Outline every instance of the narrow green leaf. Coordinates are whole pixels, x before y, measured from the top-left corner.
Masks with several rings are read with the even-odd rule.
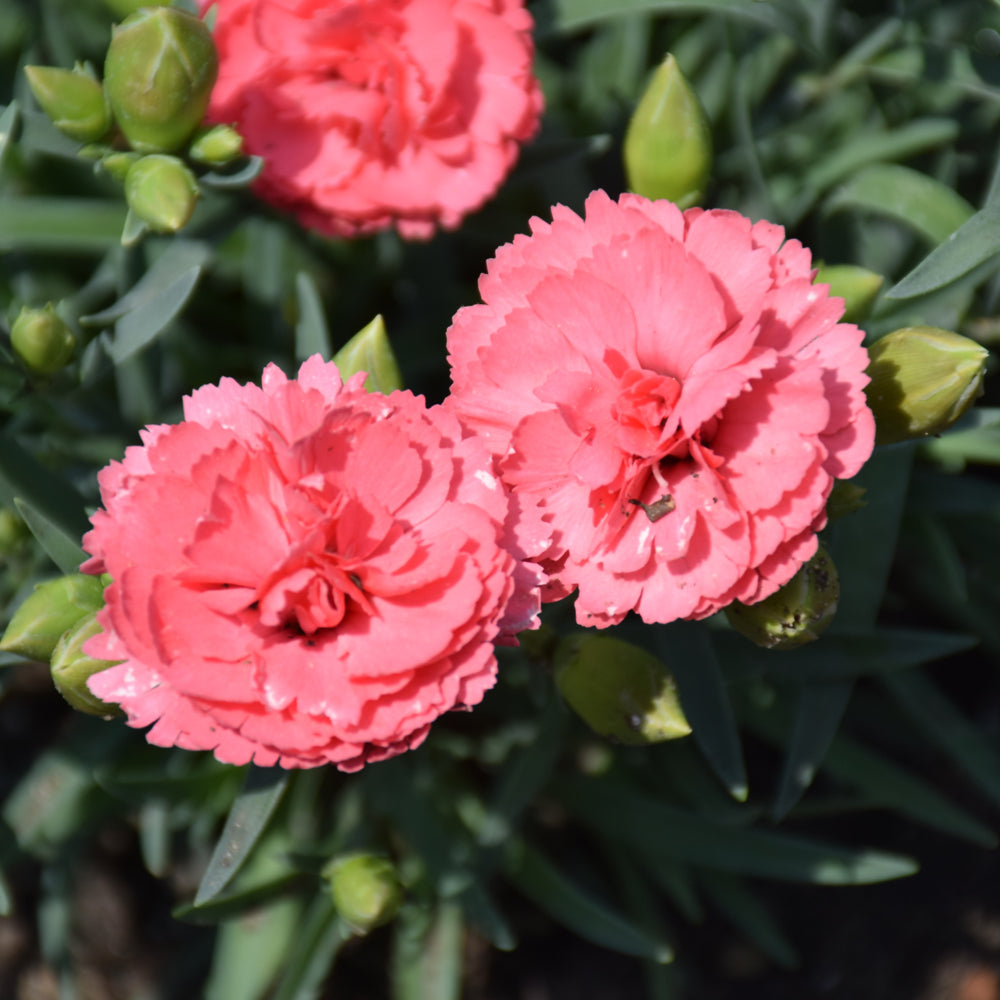
[[[338,917],[329,893],[322,892],[315,896],[288,953],[285,965],[272,1000],[318,1000],[321,988],[340,947],[352,937],[351,932]]]
[[[298,307],[298,317],[295,329],[295,356],[299,363],[318,353],[324,359],[330,357],[332,349],[329,332],[320,296],[315,283],[308,273],[301,271],[296,275],[296,291]]]
[[[80,323],[85,326],[101,327],[110,325],[129,314],[154,302],[178,280],[193,268],[203,267],[211,258],[211,249],[207,243],[174,237],[160,255],[154,258],[143,275],[129,290],[110,306],[98,312],[80,317]]]
[[[901,670],[948,656],[974,647],[977,642],[976,636],[933,631],[879,628],[867,630],[828,632],[818,642],[802,648],[775,653],[752,645],[735,632],[719,631],[714,634],[714,643],[727,672],[738,678],[764,675],[779,680],[808,684],[851,680],[863,676]]]
[[[125,205],[119,200],[107,200],[34,197],[0,198],[0,251],[23,250],[93,253],[100,253],[118,244],[126,215]]]
[[[268,994],[271,985],[299,934],[303,907],[301,900],[293,897],[274,900],[268,906],[250,910],[240,917],[222,924],[217,935],[211,970],[205,989],[205,1000],[260,1000]]]
[[[108,352],[115,363],[119,365],[150,344],[175,319],[189,299],[200,277],[201,267],[193,267],[179,276],[176,280],[155,298],[132,310],[117,322],[114,336],[108,346]]]
[[[808,684],[802,687],[799,693],[794,723],[786,753],[781,777],[772,812],[775,819],[779,820],[786,815],[810,785],[836,733],[853,689],[853,681],[836,681]]]
[[[211,171],[201,174],[198,179],[200,185],[219,190],[233,190],[245,188],[254,182],[262,172],[265,162],[263,158],[256,156],[250,156],[240,168],[231,172]]]
[[[0,114],[0,171],[2,171],[8,150],[12,147],[13,135],[18,126],[19,120],[19,107],[17,101],[11,101]]]
[[[243,787],[228,816],[222,833],[195,897],[194,905],[198,906],[214,898],[228,883],[247,859],[286,789],[289,778],[288,772],[278,768],[260,768],[250,764]]]
[[[654,630],[658,652],[674,677],[684,712],[693,730],[694,737],[705,757],[729,792],[737,801],[744,801],[749,793],[739,737],[722,674],[709,631],[701,623],[677,622]]]
[[[162,878],[167,874],[170,860],[170,843],[171,831],[169,823],[169,807],[165,800],[158,798],[153,798],[143,803],[138,816],[138,829],[140,850],[145,867],[154,876]]]
[[[924,672],[912,670],[883,678],[882,683],[893,697],[921,729],[929,741],[938,745],[994,803],[1000,804],[1000,755],[982,731],[967,720],[944,695]]]
[[[825,773],[864,793],[874,805],[891,808],[915,821],[983,846],[992,847],[997,843],[996,835],[990,829],[946,799],[924,782],[888,759],[842,734],[835,738],[823,762],[822,769]],[[742,718],[763,738],[781,747],[787,744],[788,719],[778,705],[768,710],[748,702],[741,713]]]
[[[786,32],[797,41],[808,44],[808,39],[804,38],[796,23],[775,5],[767,0],[758,0],[749,4],[742,0],[555,0],[555,27],[561,32],[570,32],[589,27],[603,20],[644,13],[678,14],[709,13],[727,16],[757,24],[773,30]]]
[[[7,429],[0,431],[0,502],[12,506],[16,497],[58,528],[66,537],[79,539],[90,527],[83,498],[72,484],[50,471],[18,444]]]
[[[738,928],[778,965],[785,969],[795,969],[800,962],[792,945],[766,906],[741,878],[718,870],[704,869],[698,872],[706,894],[734,925]]]
[[[431,916],[413,906],[402,908],[396,922],[394,943],[390,973],[391,1000],[459,1000],[462,990],[463,968],[462,955],[464,932],[461,907],[452,902],[441,902]]]
[[[514,841],[508,846],[506,873],[511,882],[525,895],[556,921],[592,943],[617,951],[665,963],[672,959],[672,952],[668,944],[652,937],[584,890],[550,863],[541,853],[523,841]]]
[[[836,617],[831,631],[868,629],[874,625],[881,605],[894,555],[913,457],[913,448],[904,446],[878,449],[853,482],[867,489],[866,506],[832,525],[827,549],[838,569],[840,577],[840,598]]]
[[[565,778],[557,791],[564,804],[584,823],[602,835],[651,858],[661,856],[736,873],[819,884],[862,884],[896,878],[913,873],[915,865],[910,859],[875,851],[856,850],[773,832],[725,826],[686,812],[627,786],[621,779]]]
[[[1000,197],[989,200],[985,206],[936,248],[894,286],[885,293],[887,298],[904,299],[920,296],[954,282],[984,262],[1000,254]]]
[[[42,548],[63,573],[77,572],[81,563],[89,557],[79,545],[79,535],[69,535],[57,524],[20,497],[14,497],[14,506]]]
[[[935,245],[944,241],[975,214],[974,208],[951,188],[929,176],[899,164],[877,164],[866,168],[850,178],[827,199],[824,209],[828,213],[851,209],[886,215],[908,225]]]
[[[13,913],[13,898],[8,881],[3,871],[0,871],[0,916],[5,917],[10,917]]]
[[[876,132],[863,132],[822,158],[816,165],[806,172],[803,182],[804,187],[820,195],[835,184],[849,177],[861,168],[874,163],[905,158],[926,150],[952,143],[958,134],[958,122],[948,118],[915,119],[896,129]]]

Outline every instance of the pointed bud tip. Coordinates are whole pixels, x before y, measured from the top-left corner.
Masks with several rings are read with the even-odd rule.
[[[0,650],[12,652],[30,659],[48,661],[63,634],[80,620],[103,606],[103,584],[98,578],[84,574],[71,574],[38,584],[34,590],[16,610],[0,642]]]
[[[27,370],[37,375],[52,375],[64,367],[73,357],[76,347],[76,338],[67,324],[58,314],[54,304],[50,303],[42,308],[23,307],[11,327],[11,345],[15,354]]]
[[[700,203],[708,182],[712,163],[712,142],[709,122],[700,102],[671,53],[656,70],[638,103],[628,126],[623,147],[624,164],[630,190],[651,199],[667,198],[683,209]]]
[[[391,920],[398,910],[403,898],[403,890],[392,864],[387,858],[365,852],[355,852],[334,858],[323,868],[323,876],[327,879],[335,907],[342,918],[357,934],[364,934]]]
[[[368,373],[365,386],[368,391],[387,394],[403,388],[402,376],[388,337],[383,317],[378,314],[374,319],[353,336],[336,354],[333,360],[345,381],[352,375],[362,371]]]
[[[732,627],[757,645],[770,649],[783,650],[793,649],[817,639],[833,620],[839,599],[839,581],[834,563],[825,550],[819,548],[813,558],[802,567],[790,581],[769,597],[752,605],[735,602],[725,609],[727,619]]]
[[[988,351],[975,341],[948,330],[918,326],[902,328],[885,335],[869,347],[870,364],[867,370],[870,380],[865,392],[876,421],[876,444],[890,444],[941,433],[952,425],[970,408],[981,393]]]
[[[123,714],[117,705],[105,703],[90,691],[87,682],[90,677],[115,665],[114,661],[97,660],[83,652],[83,645],[94,636],[100,634],[102,630],[96,619],[96,613],[90,613],[64,632],[52,652],[50,668],[54,687],[75,710],[109,719]]]
[[[153,154],[142,157],[129,165],[125,177],[125,197],[130,210],[154,231],[164,233],[177,233],[190,219],[200,194],[197,180],[189,168],[178,158],[161,154]]]
[[[71,138],[84,143],[97,142],[107,134],[111,126],[111,115],[103,87],[81,67],[73,70],[42,66],[25,66],[25,74],[32,93],[40,106],[56,127]]]
[[[104,66],[105,87],[114,117],[130,145],[139,152],[171,152],[183,146],[202,122],[218,72],[218,56],[208,27],[197,17],[171,6],[139,9],[124,20],[114,31]]]
[[[611,637],[588,635],[565,638],[556,653],[555,683],[565,701],[596,733],[628,745],[643,745],[685,736],[692,731],[680,706],[673,678],[658,658],[631,644]]]

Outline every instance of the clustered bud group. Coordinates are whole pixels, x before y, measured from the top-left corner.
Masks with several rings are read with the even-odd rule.
[[[38,103],[60,131],[85,145],[79,155],[96,160],[99,167],[123,184],[130,215],[121,241],[129,245],[146,232],[175,233],[189,222],[201,193],[198,172],[228,168],[243,158],[241,135],[228,124],[201,128],[218,72],[218,57],[210,31],[202,20],[181,10],[164,6],[149,6],[132,12],[113,32],[105,61],[103,85],[88,66],[78,65],[72,70],[42,66],[26,67],[29,85]]]

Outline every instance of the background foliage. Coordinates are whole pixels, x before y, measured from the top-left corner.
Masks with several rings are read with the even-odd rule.
[[[995,846],[1000,787],[1000,481],[1000,411],[989,381],[985,400],[960,426],[936,440],[879,449],[859,478],[869,503],[826,533],[843,585],[838,619],[818,644],[782,654],[759,650],[718,622],[649,627],[627,621],[614,632],[660,656],[673,672],[694,736],[650,748],[618,747],[595,737],[561,704],[550,676],[556,639],[574,631],[571,607],[548,607],[544,632],[501,654],[501,684],[472,715],[440,720],[423,749],[355,774],[232,769],[202,754],[148,747],[139,731],[71,713],[37,667],[0,653],[1,910],[33,925],[39,951],[67,997],[82,995],[88,963],[86,872],[108,857],[131,872],[157,956],[105,981],[106,995],[286,1000],[347,994],[335,958],[389,971],[356,988],[359,996],[459,998],[484,948],[529,947],[551,920],[589,944],[624,953],[643,965],[649,998],[678,997],[697,977],[697,956],[674,946],[679,927],[721,914],[778,967],[797,963],[796,927],[783,926],[771,907],[776,879],[808,884],[817,910],[833,887],[910,876],[921,860],[875,846],[888,813],[982,849]],[[96,471],[135,441],[143,424],[178,420],[182,394],[224,376],[255,381],[270,360],[286,369],[318,350],[328,357],[378,312],[383,315],[407,385],[436,402],[448,389],[443,335],[457,307],[476,301],[475,280],[496,248],[560,202],[579,211],[592,188],[622,192],[621,137],[651,70],[672,51],[700,97],[712,124],[716,164],[705,202],[783,224],[825,263],[861,265],[887,278],[866,328],[870,337],[916,322],[958,330],[989,346],[997,339],[1000,289],[1000,8],[987,0],[852,2],[838,0],[544,0],[531,4],[547,107],[542,130],[497,198],[456,232],[409,245],[391,234],[345,243],[316,238],[240,191],[213,190],[182,234],[120,246],[125,210],[118,186],[83,162],[31,103],[22,65],[102,62],[113,14],[100,0],[0,0],[0,504],[20,512],[42,544],[9,522],[0,565],[0,612],[4,621],[37,581],[76,567],[87,513],[97,505]],[[320,871],[333,854],[360,847],[389,855],[407,889],[393,925],[359,943],[336,913]],[[5,333],[21,305],[57,300],[85,344],[75,363],[47,381],[29,376],[13,361]]]

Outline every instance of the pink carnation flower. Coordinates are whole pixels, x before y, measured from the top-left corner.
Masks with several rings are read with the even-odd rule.
[[[814,554],[833,479],[853,476],[871,454],[875,426],[863,394],[868,360],[858,327],[838,322],[844,303],[813,283],[810,253],[773,223],[751,221],[731,211],[680,210],[670,203],[625,194],[617,203],[598,190],[587,201],[585,219],[558,205],[551,224],[533,218],[532,232],[499,249],[479,283],[483,304],[460,309],[447,336],[454,384],[448,404],[500,459],[501,474],[521,504],[539,511],[551,530],[546,546],[532,549],[553,581],[544,599],[557,599],[578,588],[577,617],[581,624],[608,627],[634,609],[648,623],[706,617],[737,599],[751,604],[771,594]]]
[[[493,472],[492,459],[476,439],[464,439],[455,417],[404,391],[385,396],[364,392],[361,375],[342,384],[337,368],[316,356],[303,364],[296,382],[269,365],[259,387],[224,379],[185,398],[185,422],[147,428],[142,441],[99,475],[104,508],[96,512],[83,546],[93,555],[83,570],[113,576],[99,620],[105,631],[86,644],[89,655],[121,663],[90,678],[92,693],[123,706],[133,727],[152,726],[147,739],[158,745],[210,750],[223,762],[308,767],[330,762],[348,771],[419,745],[442,712],[477,704],[496,679],[494,642],[534,623],[539,598],[533,567],[518,563],[503,544],[509,499]]]
[[[266,158],[266,168],[256,189],[263,197],[295,213],[304,225],[338,237],[365,234],[394,225],[407,238],[429,238],[437,225],[452,228],[495,193],[517,158],[520,144],[535,135],[542,106],[541,92],[532,72],[532,20],[520,0],[201,0],[202,10],[214,5],[217,15],[214,34],[220,57],[220,72],[208,115],[215,121],[236,123],[250,152]]]

